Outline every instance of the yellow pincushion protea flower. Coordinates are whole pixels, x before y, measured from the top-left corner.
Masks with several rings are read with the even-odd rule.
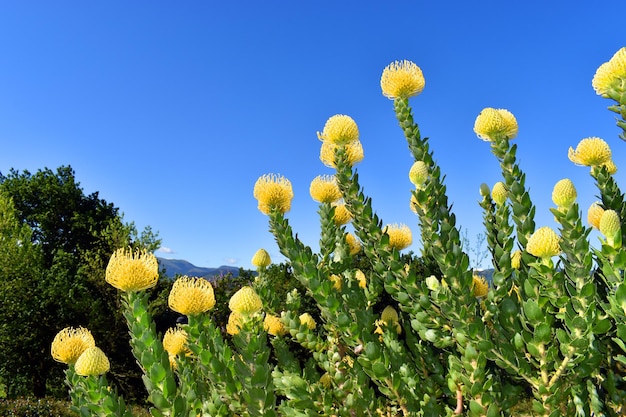
[[[319,140],[326,141],[338,145],[344,145],[359,140],[359,132],[358,127],[354,120],[349,116],[338,114],[329,118],[325,124],[323,131],[317,133]]]
[[[512,113],[505,109],[484,108],[475,120],[474,131],[480,139],[490,142],[493,142],[503,138],[512,139],[517,136],[518,130],[518,124],[516,119]]]
[[[599,202],[593,202],[589,208],[587,214],[587,219],[589,224],[594,228],[599,230],[600,226],[600,221],[605,210],[600,204]]]
[[[264,214],[268,214],[274,209],[284,214],[290,210],[291,206],[291,202],[294,196],[291,182],[283,176],[275,174],[267,174],[262,176],[256,181],[253,192],[253,196],[258,202],[258,209]]]
[[[347,208],[345,203],[341,202],[342,203],[334,203],[333,205],[335,209],[333,218],[335,225],[340,226],[348,223],[352,220],[352,216]]]
[[[313,179],[310,185],[310,194],[313,199],[314,200],[320,203],[332,203],[338,201],[342,197],[335,175],[319,175]]]
[[[275,336],[279,336],[286,335],[287,331],[282,322],[281,318],[271,314],[267,314],[264,319],[264,327],[268,334]]]
[[[570,208],[575,201],[577,197],[577,192],[575,187],[571,180],[566,178],[561,180],[556,183],[553,189],[552,196],[552,200],[557,207],[564,208]]]
[[[575,150],[571,146],[568,151],[568,158],[577,165],[588,166],[600,166],[605,164],[612,160],[612,152],[607,142],[600,138],[596,137],[588,137],[579,142]]]
[[[491,194],[492,198],[496,204],[496,205],[501,206],[505,203],[508,197],[508,192],[506,187],[503,182],[497,182],[493,187]]]
[[[414,63],[407,60],[396,61],[388,65],[383,71],[380,82],[383,95],[391,99],[399,98],[404,99],[420,94],[423,90],[425,85],[425,80],[421,69]]]
[[[422,161],[416,161],[412,166],[409,172],[409,178],[412,184],[419,188],[424,184],[428,177],[428,166]]]
[[[383,230],[383,232],[389,235],[389,244],[391,248],[395,249],[400,250],[404,249],[412,244],[412,233],[409,227],[403,224],[388,224]]]
[[[75,363],[78,358],[87,348],[95,346],[95,341],[91,333],[88,329],[82,327],[74,328],[69,326],[58,332],[53,341],[51,347],[51,354],[54,360],[62,363],[69,364]]]
[[[82,376],[99,376],[109,371],[110,367],[110,362],[102,350],[95,346],[93,346],[88,348],[80,355],[75,364],[75,373]]]
[[[329,278],[330,280],[333,284],[333,288],[334,288],[339,291],[341,291],[342,287],[342,278],[341,276],[336,274],[332,274]]]
[[[335,159],[335,153],[338,146],[345,146],[345,151],[347,155],[348,163],[351,167],[363,160],[364,156],[363,148],[361,142],[357,140],[348,143],[344,145],[338,145],[327,141],[323,142],[320,151],[320,159],[327,167],[336,168]]]
[[[517,250],[511,254],[511,267],[516,270],[519,270],[521,265],[522,257],[522,252],[519,250]]]
[[[251,262],[255,267],[260,268],[265,268],[271,264],[271,259],[269,254],[266,250],[261,248],[261,249],[257,250],[252,259]]]
[[[182,276],[175,281],[170,292],[168,299],[169,308],[183,315],[197,315],[205,312],[211,309],[215,306],[215,297],[213,288],[210,282],[203,278]]]
[[[621,222],[618,213],[614,210],[608,209],[610,210],[605,210],[601,217],[599,224],[599,228],[600,232],[604,235],[606,239],[608,244],[612,246],[617,246],[616,244],[621,243]]]
[[[243,318],[241,314],[237,312],[233,311],[229,316],[226,328],[227,333],[231,335],[235,335],[239,333],[241,328],[243,324]]]
[[[354,255],[358,254],[361,250],[362,246],[359,240],[351,233],[346,233],[345,238],[347,243],[349,247],[349,251],[350,255]]]
[[[187,346],[188,336],[187,332],[180,328],[176,327],[174,328],[169,328],[166,332],[163,337],[163,348],[167,351],[169,355],[173,356],[182,355],[186,355],[189,351]]]
[[[472,289],[474,296],[480,298],[484,297],[488,294],[489,288],[488,283],[485,278],[477,274],[473,274],[472,281],[473,279],[472,285]]]
[[[615,53],[609,61],[602,64],[597,70],[592,81],[592,85],[597,94],[607,98],[611,95],[612,92],[618,92],[626,90],[626,47],[623,47]]]
[[[560,238],[552,228],[548,227],[541,227],[532,234],[528,240],[526,248],[527,252],[543,260],[546,260],[561,253],[559,242]]]
[[[618,169],[616,165],[612,159],[601,165],[604,167],[606,167],[607,171],[609,174],[610,175],[614,175],[617,171]]]
[[[113,253],[106,268],[105,280],[114,287],[126,292],[132,292],[144,290],[155,286],[158,280],[158,262],[155,256],[145,250],[136,250],[134,251],[130,248],[120,248]]]
[[[259,312],[262,310],[263,306],[261,299],[253,288],[249,286],[242,286],[230,299],[228,305],[231,311],[244,315],[254,314]]]
[[[304,313],[299,316],[300,323],[306,325],[308,329],[312,330],[316,328],[316,323],[312,316],[308,313]]]
[[[367,284],[367,280],[365,275],[361,270],[357,270],[355,273],[355,279],[357,280],[359,288],[363,288],[362,289],[366,288]]]

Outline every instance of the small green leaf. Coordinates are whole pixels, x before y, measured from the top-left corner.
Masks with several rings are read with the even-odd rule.
[[[537,325],[543,321],[544,317],[543,313],[540,308],[536,301],[532,299],[528,299],[524,304],[524,311],[525,315],[532,325]]]

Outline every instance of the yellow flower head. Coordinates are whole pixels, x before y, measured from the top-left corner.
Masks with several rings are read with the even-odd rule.
[[[425,80],[421,69],[414,63],[407,60],[396,61],[388,65],[383,71],[380,82],[381,88],[384,96],[393,99],[399,98],[404,99],[420,94],[423,90],[425,85]]]
[[[474,131],[481,140],[492,142],[503,138],[512,139],[518,134],[518,125],[516,119],[512,113],[505,109],[484,108],[475,120]]]
[[[409,172],[409,179],[416,187],[420,187],[424,184],[428,177],[428,166],[422,161],[416,161],[412,166]]]
[[[597,70],[592,81],[592,85],[597,94],[608,98],[611,91],[623,91],[626,86],[626,47],[623,47],[615,53],[613,57],[609,61],[602,64]]]
[[[341,202],[342,203],[333,203],[335,209],[334,214],[334,218],[333,218],[335,225],[340,226],[349,223],[352,219],[352,215],[348,210],[345,203]]]
[[[122,248],[115,251],[112,255],[107,266],[105,276],[105,280],[114,287],[126,292],[132,292],[144,290],[155,286],[158,280],[158,262],[155,256],[145,250],[135,250]]]
[[[367,280],[365,275],[361,270],[357,270],[355,274],[355,277],[358,283],[359,288],[363,288],[362,289],[366,288],[367,284]]]
[[[294,196],[291,184],[289,180],[282,176],[274,174],[267,174],[260,177],[255,184],[253,194],[254,198],[258,200],[258,209],[264,214],[269,214],[271,210],[275,209],[284,214],[290,210],[291,206],[291,202]]]
[[[313,199],[314,200],[320,203],[330,203],[335,202],[342,197],[335,175],[319,175],[313,179],[310,185],[310,194]]]
[[[575,150],[570,146],[568,153],[568,158],[577,165],[588,166],[601,166],[611,161],[612,154],[609,146],[603,139],[596,137],[590,137],[581,140]]]
[[[413,213],[418,214],[418,210],[419,204],[414,194],[411,194],[410,202],[409,204],[410,208]]]
[[[190,277],[186,276],[182,276],[175,281],[170,292],[168,300],[169,307],[173,310],[184,315],[197,315],[205,312],[213,308],[215,304],[215,299],[213,287],[209,281],[203,278]]]
[[[110,362],[102,350],[95,346],[93,346],[88,348],[80,355],[75,364],[75,373],[82,376],[99,376],[110,370]]]
[[[394,324],[398,322],[399,321],[399,317],[397,311],[391,306],[386,306],[384,310],[382,311],[381,315],[381,319],[385,322],[390,324]]]
[[[284,326],[282,322],[281,318],[274,315],[267,314],[264,319],[264,327],[268,334],[275,336],[280,336],[285,335],[287,331]]]
[[[521,265],[522,257],[522,252],[519,250],[517,250],[511,254],[511,267],[516,270],[520,270],[519,269]]]
[[[187,332],[180,328],[176,327],[174,328],[169,328],[166,332],[163,337],[163,348],[167,351],[170,356],[184,355],[188,353],[189,349],[187,348],[187,344],[188,336]]]
[[[358,127],[354,120],[349,116],[338,114],[329,118],[325,124],[323,131],[317,133],[319,140],[326,141],[338,145],[343,145],[359,140],[359,132]]]
[[[238,334],[243,324],[243,318],[241,314],[237,312],[233,311],[229,316],[226,328],[227,334],[234,335]]]
[[[618,213],[614,210],[609,209],[604,211],[600,219],[599,225],[599,229],[602,234],[608,239],[612,239],[617,233],[621,233],[621,222]]]
[[[342,278],[341,276],[336,274],[332,274],[329,278],[330,280],[333,284],[333,288],[334,288],[339,291],[341,291],[342,287]]]
[[[305,324],[310,330],[312,330],[316,328],[316,323],[312,316],[308,313],[304,313],[299,316],[299,319],[301,323],[301,324]]]
[[[257,250],[252,259],[251,262],[255,267],[260,268],[265,268],[271,264],[271,259],[269,254],[266,250],[261,248],[261,249]]]
[[[405,225],[401,224],[390,224],[384,228],[383,232],[389,235],[389,244],[391,248],[395,249],[400,250],[404,249],[412,244],[412,233],[409,227]]]
[[[506,201],[508,197],[508,192],[506,187],[503,182],[497,182],[493,187],[491,194],[493,200],[498,206],[502,206]]]
[[[88,329],[81,327],[76,328],[68,327],[60,331],[55,337],[52,343],[51,350],[51,354],[54,360],[62,363],[69,364],[75,363],[78,358],[87,348],[95,346],[94,338]]]
[[[528,253],[543,259],[548,259],[561,253],[559,242],[559,237],[553,229],[549,227],[541,227],[532,234],[528,240],[526,249]]]
[[[614,175],[617,171],[618,169],[616,165],[612,159],[603,164],[603,165],[607,170],[609,174],[610,175]]]
[[[361,250],[362,246],[359,240],[351,233],[346,233],[345,238],[347,243],[349,247],[349,251],[350,255],[354,255],[358,254]]]
[[[472,286],[472,290],[475,297],[484,297],[488,294],[489,288],[488,283],[484,277],[474,274],[472,278],[473,279]]]
[[[327,167],[336,168],[335,159],[335,155],[336,149],[340,146],[345,146],[345,150],[347,155],[349,165],[353,166],[363,160],[364,156],[363,148],[361,142],[357,140],[348,143],[344,145],[338,145],[327,141],[323,142],[320,151],[320,159]]]
[[[605,210],[602,207],[599,202],[595,202],[588,208],[587,219],[589,224],[593,227],[599,230],[600,226],[600,221]]]
[[[552,200],[557,207],[564,208],[569,208],[575,201],[577,197],[577,192],[571,180],[567,179],[562,179],[556,183],[553,189],[552,196]]]
[[[253,288],[249,286],[243,286],[230,298],[229,305],[230,310],[243,315],[254,314],[262,310],[263,306],[261,299]]]

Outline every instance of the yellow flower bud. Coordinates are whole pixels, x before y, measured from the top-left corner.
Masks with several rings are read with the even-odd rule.
[[[253,288],[249,286],[244,286],[237,291],[231,298],[229,302],[229,306],[230,310],[244,315],[249,314],[254,314],[262,310],[263,306],[260,298]]]
[[[592,85],[597,94],[602,96],[608,98],[611,92],[622,92],[626,86],[626,47],[623,47],[615,53],[613,57],[609,61],[602,64],[597,70],[592,81]]]
[[[82,376],[98,376],[107,372],[110,368],[110,362],[102,350],[95,346],[93,346],[88,348],[80,355],[75,364],[75,373]]]
[[[574,185],[571,180],[567,179],[562,179],[556,183],[553,189],[552,196],[552,201],[559,207],[565,208],[569,208],[575,201],[577,197],[577,193]]]
[[[320,377],[320,382],[325,388],[329,388],[331,385],[332,380],[331,375],[327,372]]]
[[[342,278],[341,276],[336,274],[332,274],[329,278],[332,283],[333,281],[333,288],[334,288],[339,291],[341,291],[342,287]]]
[[[280,336],[285,335],[287,331],[284,326],[280,317],[274,316],[276,315],[267,314],[264,319],[264,328],[268,334],[275,336]]]
[[[526,249],[528,253],[543,259],[548,259],[561,253],[561,250],[559,244],[559,237],[554,230],[549,227],[541,227],[532,234],[528,240]]]
[[[265,268],[271,264],[271,259],[269,253],[264,249],[259,249],[254,255],[251,261],[251,262],[255,267],[260,268]]]
[[[88,329],[81,327],[75,328],[71,327],[67,327],[57,333],[52,343],[51,353],[54,360],[62,363],[69,364],[75,363],[78,358],[87,348],[95,346],[94,338]]]
[[[508,190],[503,182],[497,182],[493,187],[491,194],[494,201],[498,206],[502,206],[506,201],[508,197]]]
[[[317,133],[319,140],[326,141],[338,145],[343,145],[354,141],[358,141],[359,135],[358,127],[354,120],[349,116],[338,114],[329,118],[325,124],[323,131]]]
[[[243,323],[243,318],[241,314],[237,312],[233,311],[229,316],[226,328],[227,333],[231,335],[235,335],[239,333]]]
[[[602,207],[599,202],[593,202],[589,208],[587,214],[587,219],[589,224],[596,229],[600,229],[600,221],[605,210]]]
[[[488,294],[489,288],[488,283],[484,277],[474,274],[472,278],[473,279],[472,286],[472,290],[475,297],[484,297]]]
[[[610,147],[603,139],[596,137],[590,137],[581,140],[575,150],[570,146],[568,153],[568,158],[577,165],[588,166],[601,166],[611,161],[612,153]]]
[[[155,256],[145,250],[135,250],[122,248],[115,251],[112,255],[107,266],[105,276],[105,280],[114,287],[126,292],[132,292],[144,290],[155,286],[158,280],[158,262]]]
[[[614,210],[608,209],[610,210],[605,210],[601,217],[599,224],[599,229],[601,233],[605,236],[608,244],[613,246],[617,239],[621,237],[621,222],[618,213]]]
[[[511,267],[516,270],[519,270],[521,265],[522,257],[522,252],[519,250],[517,250],[511,254]]]
[[[418,214],[418,209],[419,205],[417,199],[414,194],[411,194],[410,202],[409,204],[410,208],[413,213]]]
[[[169,328],[166,332],[163,337],[163,347],[165,351],[167,351],[170,356],[185,355],[189,351],[187,345],[188,335],[186,331],[180,328],[177,327],[173,328]]]
[[[388,323],[393,324],[397,323],[399,321],[399,317],[397,311],[391,306],[386,306],[384,310],[383,310],[381,314],[381,318],[384,322]]]
[[[401,250],[406,248],[411,245],[412,241],[412,233],[409,227],[405,225],[401,224],[388,224],[383,230],[383,232],[389,235],[389,246],[394,249]]]
[[[205,312],[213,308],[215,304],[214,290],[210,282],[203,278],[190,277],[186,276],[182,276],[175,281],[170,292],[168,299],[169,308],[183,315],[197,315]]]
[[[363,288],[362,289],[366,288],[367,284],[367,280],[365,275],[362,271],[357,269],[355,273],[355,279],[357,280],[359,288]]]
[[[345,151],[347,155],[348,163],[351,167],[362,161],[364,157],[364,153],[362,145],[360,141],[356,140],[343,145],[337,145],[331,142],[325,141],[322,144],[320,151],[320,159],[327,167],[336,168],[335,159],[335,153],[338,146],[345,146]]]
[[[425,86],[425,80],[421,70],[415,63],[407,60],[396,61],[387,66],[383,71],[380,82],[381,88],[384,96],[393,99],[399,98],[404,99],[420,94]]]
[[[293,197],[293,193],[292,186],[289,180],[282,176],[274,174],[267,174],[262,176],[256,181],[253,192],[254,198],[258,200],[258,209],[264,214],[268,214],[274,209],[284,214],[290,210]]]
[[[336,177],[333,175],[320,175],[313,179],[310,185],[310,194],[313,199],[314,200],[320,203],[331,203],[341,199],[342,196],[337,183]]]
[[[420,187],[424,184],[428,177],[428,166],[422,161],[416,161],[412,166],[409,172],[409,179],[416,187]]]
[[[301,324],[305,324],[310,330],[312,330],[316,328],[316,323],[312,316],[308,313],[304,313],[299,316],[299,319],[301,323]]]
[[[610,174],[608,175],[613,175],[616,173],[618,169],[616,165],[613,160],[610,160],[608,161],[601,166],[606,167],[607,171]]]
[[[518,124],[513,114],[505,109],[484,108],[475,120],[474,131],[481,140],[492,142],[502,138],[512,139],[518,134]]]
[[[345,238],[347,243],[349,247],[349,251],[350,255],[355,255],[359,253],[361,251],[362,247],[360,241],[351,233],[346,233]]]
[[[340,226],[346,224],[351,221],[352,217],[351,213],[348,210],[345,203],[333,203],[335,209],[334,214],[334,218],[333,218],[335,225]]]

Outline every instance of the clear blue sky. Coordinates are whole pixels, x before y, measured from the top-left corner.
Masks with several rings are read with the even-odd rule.
[[[484,107],[507,108],[519,120],[518,153],[537,212],[537,226],[556,226],[550,213],[552,186],[565,176],[574,180],[584,212],[597,194],[586,168],[574,166],[567,158],[567,149],[589,135],[603,137],[612,147],[622,185],[626,174],[625,144],[619,140],[613,114],[605,109],[611,102],[596,96],[590,84],[596,68],[626,44],[621,16],[623,1],[416,1],[137,1],[4,1],[0,5],[0,171],[51,169],[71,164],[86,194],[97,191],[140,228],[149,225],[160,234],[164,248],[156,255],[187,260],[199,266],[235,265],[249,269],[251,257],[260,246],[267,249],[276,263],[282,261],[265,217],[258,211],[251,191],[258,176],[277,172],[292,180],[295,196],[289,218],[304,243],[317,247],[319,225],[316,204],[309,195],[309,183],[316,175],[333,173],[318,160],[320,143],[316,136],[329,116],[340,113],[352,116],[359,126],[366,159],[357,166],[362,184],[384,223],[407,223],[414,231],[414,252],[420,252],[418,220],[408,208],[411,186],[407,176],[412,160],[388,99],[380,93],[379,78],[384,66],[395,60],[409,59],[421,66],[427,83],[423,94],[410,100],[417,120],[446,176],[445,184],[459,222],[472,240],[483,229],[478,190],[482,181],[491,185],[500,179],[498,162],[472,131],[475,118]]]

